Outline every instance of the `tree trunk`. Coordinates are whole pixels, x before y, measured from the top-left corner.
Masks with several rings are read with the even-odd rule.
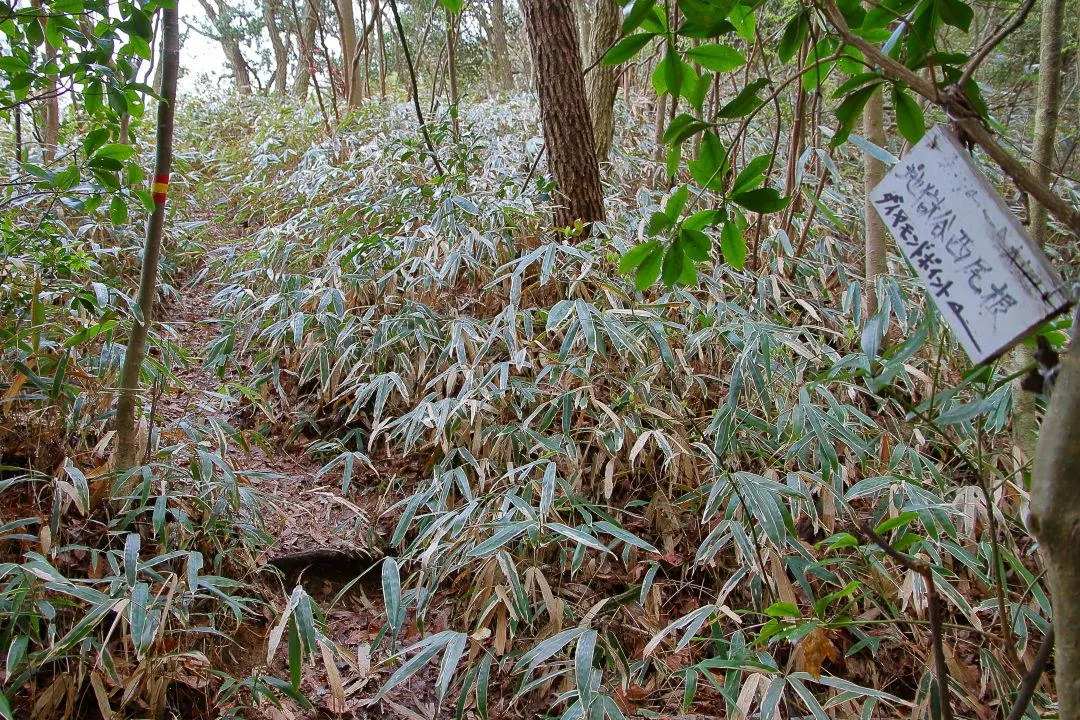
[[[42,152],[43,164],[54,162],[58,149],[59,121],[59,90],[54,73],[48,73],[49,83],[46,89],[41,115],[42,133]],[[58,50],[47,43],[43,64],[47,65],[55,59]],[[43,33],[47,23],[47,18],[43,13],[39,19]],[[41,0],[34,0],[31,5],[38,10],[42,8]]]
[[[446,8],[447,36],[447,55],[449,96],[452,130],[455,139],[460,139],[459,100],[456,53],[458,37],[458,19],[450,10]]]
[[[524,0],[523,5],[533,61],[548,159],[560,194],[560,203],[555,212],[555,224],[559,227],[571,226],[578,220],[589,222],[604,219],[603,196],[590,117],[586,98],[578,40],[570,0]]]
[[[1077,490],[1077,469],[1080,465],[1080,337],[1075,324],[1071,350],[1061,357],[1059,371],[1038,442],[1033,468],[1030,513],[1030,527],[1040,543],[1053,600],[1053,622],[1055,630],[1055,667],[1060,719],[1069,720],[1080,718],[1080,542],[1080,494]],[[1060,5],[1062,0],[1052,0],[1048,5]]]
[[[173,126],[179,59],[179,21],[175,3],[171,8],[162,8],[162,70],[161,99],[158,106],[155,171],[151,186],[154,208],[147,226],[137,303],[142,317],[136,317],[125,353],[118,393],[115,421],[117,442],[113,469],[123,472],[137,463],[137,432],[136,405],[138,397],[140,371],[146,352],[145,347],[149,328],[153,320],[154,301],[157,290],[157,276],[162,240],[168,182],[172,162]]]
[[[1049,0],[1042,4],[1040,63],[1031,171],[1039,181],[1049,186],[1053,180],[1054,149],[1059,113],[1062,66],[1062,44],[1064,0]],[[1033,457],[1038,434],[1034,396],[1021,388],[1019,379],[1012,387],[1013,411],[1013,439],[1028,458]],[[1049,238],[1048,214],[1046,208],[1031,199],[1030,233],[1041,248]],[[1022,372],[1035,361],[1031,349],[1023,345],[1017,345],[1009,355],[1009,368],[1016,372]]]
[[[311,78],[315,73],[314,47],[317,22],[311,10],[311,3],[306,2],[302,19],[294,17],[294,21],[297,25],[299,62],[296,76],[293,87],[293,95],[303,102],[307,99]],[[294,16],[299,15],[294,6]]]
[[[353,59],[356,53],[358,44],[352,0],[337,0],[337,6],[340,18],[340,34],[342,54],[342,63],[345,94],[348,107],[358,107],[362,95],[359,73],[354,72]]]
[[[597,12],[590,41],[590,50],[587,59],[592,68],[586,76],[587,93],[593,125],[597,160],[602,163],[607,161],[613,139],[613,107],[616,95],[616,68],[601,63],[600,59],[606,51],[618,38],[621,10],[617,0],[597,0]]]
[[[380,101],[386,101],[387,74],[387,60],[386,45],[383,26],[383,10],[382,5],[376,2],[376,22],[379,50],[379,73]]]
[[[227,15],[228,7],[221,0],[217,0],[216,7],[207,0],[199,0],[217,34],[217,39],[223,50],[227,64],[234,77],[238,92],[242,95],[249,95],[252,87],[250,75],[247,64],[243,56],[239,39],[230,28]]]
[[[283,97],[286,93],[287,87],[288,60],[289,50],[277,22],[277,15],[281,8],[280,0],[263,0],[264,20],[271,43],[275,60],[274,83],[274,90],[276,94]]]
[[[491,37],[494,72],[498,90],[503,93],[511,93],[514,87],[506,34],[505,9],[503,0],[493,0],[491,8]]]
[[[866,282],[864,296],[864,303],[866,310],[866,318],[872,316],[877,310],[876,278],[886,273],[886,240],[885,227],[869,199],[871,192],[882,180],[886,171],[885,163],[864,152],[864,178],[865,200],[864,205],[865,245],[865,270]],[[883,119],[884,109],[883,94],[880,88],[871,95],[865,107],[863,118],[865,136],[868,141],[880,147],[887,146]]]

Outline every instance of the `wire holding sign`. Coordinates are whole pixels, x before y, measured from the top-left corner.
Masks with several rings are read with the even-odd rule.
[[[973,362],[979,364],[992,360],[1050,318],[1066,309],[1071,301],[1063,283],[1042,252],[949,131],[939,125],[928,132],[870,194],[871,203],[926,286],[929,293]]]

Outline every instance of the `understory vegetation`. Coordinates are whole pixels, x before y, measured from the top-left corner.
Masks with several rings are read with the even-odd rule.
[[[156,124],[142,102],[159,94],[119,63],[84,63],[70,83],[97,84],[97,108],[69,107],[51,153],[6,156],[0,205],[0,717],[511,718],[1033,718],[1057,716],[1060,700],[1051,674],[1041,680],[1054,616],[1043,548],[1030,533],[1032,456],[1013,433],[1019,415],[1044,416],[1048,391],[1019,411],[1016,381],[1030,370],[1003,358],[974,368],[906,259],[890,248],[884,272],[866,280],[864,163],[895,164],[928,125],[951,111],[892,93],[888,137],[871,142],[854,122],[863,107],[823,111],[821,103],[880,85],[882,76],[807,81],[804,68],[783,82],[804,108],[791,112],[769,84],[738,76],[744,63],[699,42],[679,61],[664,7],[604,47],[613,66],[660,37],[655,68],[614,100],[614,140],[601,168],[604,219],[552,228],[561,197],[536,95],[519,90],[424,108],[404,69],[393,72],[383,98],[338,107],[329,51],[318,101],[202,88],[178,101],[162,259],[141,383],[136,466],[115,466],[116,403],[127,344],[146,318],[138,300],[146,218],[164,203],[160,182],[148,193]],[[844,41],[814,37],[807,12],[761,15],[786,62],[858,65]],[[1033,122],[1020,99],[1031,94],[997,51],[976,93],[996,132]],[[1014,177],[979,152],[974,159],[1014,210],[1029,213],[1030,197],[1013,189]],[[1078,256],[1059,217],[1044,251],[1071,282]],[[769,62],[749,4],[726,29]],[[1071,149],[1052,188],[1070,209],[1080,204]],[[23,102],[13,66],[35,59],[5,54],[2,113]],[[1042,345],[1064,353],[1072,329],[1066,314],[1037,329]],[[912,71],[957,70],[964,62],[941,52]],[[465,44],[462,73],[478,84],[484,58]],[[794,146],[782,143],[796,111],[804,113]],[[1034,40],[1029,28],[1003,46],[1011,53]],[[714,97],[711,121],[694,119],[708,93]]]

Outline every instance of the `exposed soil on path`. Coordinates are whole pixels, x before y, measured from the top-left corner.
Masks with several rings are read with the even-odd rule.
[[[349,495],[342,494],[340,471],[319,475],[320,463],[310,457],[303,446],[289,442],[287,431],[270,424],[252,404],[227,392],[229,380],[251,383],[231,367],[222,379],[205,366],[207,351],[222,327],[211,302],[217,289],[213,278],[199,272],[181,291],[181,300],[164,306],[162,319],[177,332],[176,342],[187,356],[187,363],[176,373],[181,385],[170,388],[157,402],[156,419],[165,442],[182,439],[184,422],[211,417],[240,430],[246,443],[232,438],[222,453],[244,482],[261,493],[265,501],[264,529],[274,540],[258,560],[262,564],[259,575],[274,603],[283,608],[294,586],[300,582],[325,612],[328,635],[345,651],[335,664],[341,681],[337,693],[321,657],[311,658],[304,671],[303,690],[316,706],[308,711],[286,700],[282,710],[266,705],[253,716],[273,719],[327,717],[372,719],[391,718],[427,719],[437,717],[431,671],[419,673],[375,706],[367,704],[392,668],[374,669],[371,648],[386,618],[380,591],[380,558],[369,539],[387,534],[386,520],[377,528],[383,500],[364,486],[378,477],[374,472],[356,469]],[[237,662],[256,666],[266,662],[267,627],[236,638],[248,646],[227,654]],[[285,647],[279,648],[271,670],[280,677],[288,677]],[[264,565],[275,565],[280,573]]]

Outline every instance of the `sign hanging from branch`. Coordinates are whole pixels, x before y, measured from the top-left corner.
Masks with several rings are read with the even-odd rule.
[[[1042,252],[949,131],[937,125],[889,172],[870,195],[870,200],[897,243],[926,286],[932,299],[975,365],[991,361],[1071,303],[1063,283]]]

